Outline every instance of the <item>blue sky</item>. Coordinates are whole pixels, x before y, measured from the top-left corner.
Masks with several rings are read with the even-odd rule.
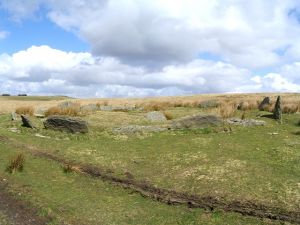
[[[59,0],[0,0],[0,91],[12,93],[25,92],[31,94],[60,94],[81,97],[122,97],[195,94],[202,93],[251,92],[300,92],[300,87],[300,12],[300,2],[296,0],[255,0],[251,1],[231,0],[188,0],[184,2],[180,0]]]

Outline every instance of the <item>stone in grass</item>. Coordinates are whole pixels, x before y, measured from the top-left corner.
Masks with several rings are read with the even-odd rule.
[[[266,107],[270,105],[271,103],[270,97],[265,97],[261,103],[260,103],[259,107],[258,107],[260,111],[264,111],[266,108]]]
[[[53,117],[49,117],[45,122],[44,120],[44,126],[47,130],[48,129],[63,131],[73,133],[88,133],[88,126],[87,122],[77,118],[73,118],[60,116],[51,116]]]
[[[273,114],[273,118],[277,120],[281,121],[282,117],[281,102],[281,96],[278,96],[274,109]]]
[[[12,121],[16,121],[17,120],[17,116],[15,112],[12,112],[11,115],[11,119]]]
[[[147,119],[151,121],[152,122],[163,122],[167,120],[166,116],[161,112],[155,111],[151,111],[153,112],[148,112],[146,115]]]
[[[21,115],[22,123],[24,124],[21,124],[25,127],[31,128],[32,129],[36,127],[32,124],[32,123],[29,118],[24,115]]]
[[[180,119],[173,122],[171,128],[176,129],[191,128],[195,129],[200,128],[205,128],[214,126],[218,126],[222,123],[221,119],[213,115],[194,115],[192,116],[188,116]]]

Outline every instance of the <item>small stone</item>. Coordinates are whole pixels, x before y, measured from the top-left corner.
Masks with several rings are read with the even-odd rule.
[[[35,128],[35,127],[29,119],[29,118],[24,115],[21,115],[22,123],[24,124],[21,124],[25,127],[31,128],[31,129]]]
[[[13,121],[17,120],[17,116],[15,112],[12,112],[11,115],[11,120]]]
[[[151,121],[152,122],[163,122],[167,120],[166,116],[161,112],[155,111],[153,111],[146,114],[147,119]]]

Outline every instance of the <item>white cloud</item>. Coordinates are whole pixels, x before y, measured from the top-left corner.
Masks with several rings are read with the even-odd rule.
[[[67,93],[70,95],[81,95],[86,94],[90,96],[122,96],[120,95],[131,96],[138,95],[142,96],[164,94],[172,95],[177,94],[185,94],[211,92],[226,92],[231,91],[238,85],[244,85],[250,79],[250,72],[245,69],[241,69],[227,63],[198,60],[194,60],[188,63],[166,66],[161,69],[154,72],[150,71],[143,67],[127,65],[112,57],[94,57],[89,53],[81,53],[65,52],[51,48],[47,46],[34,46],[26,50],[18,52],[12,55],[4,54],[0,55],[0,78],[3,80],[1,90],[9,91],[15,89],[23,92],[44,93]]]
[[[4,54],[0,55],[0,90],[4,92],[11,92],[15,93],[24,92],[34,94],[57,94],[83,97],[87,96],[104,97],[124,97],[189,94],[200,93],[245,92],[300,92],[300,79],[294,74],[299,74],[300,70],[300,63],[296,63],[284,66],[280,69],[280,73],[270,73],[263,76],[255,76],[247,69],[240,68],[227,63],[196,59],[186,63],[167,65],[162,68],[155,71],[149,70],[145,67],[135,66],[123,63],[118,59],[111,57],[95,57],[88,53],[82,53],[66,52],[54,49],[47,46],[34,46],[26,50],[10,55]]]
[[[17,0],[4,0],[4,7],[12,12],[13,16],[26,17],[36,11],[42,3],[48,10],[48,16],[53,22],[67,30],[72,31],[88,42],[91,46],[94,54],[98,56],[106,56],[118,58],[127,63],[161,67],[171,63],[178,62],[184,63],[194,60],[200,53],[207,52],[217,55],[229,63],[238,66],[246,67],[250,69],[278,65],[298,59],[299,40],[300,28],[296,9],[300,7],[299,0],[255,0],[249,1],[229,0],[135,0],[33,0],[21,3]],[[284,49],[288,47],[288,51],[278,55],[278,49]]]

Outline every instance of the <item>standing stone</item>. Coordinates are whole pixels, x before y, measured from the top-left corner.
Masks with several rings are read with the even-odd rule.
[[[17,116],[15,112],[12,112],[11,115],[11,120],[13,121],[17,120]]]
[[[274,119],[279,120],[281,121],[282,117],[281,102],[281,98],[282,97],[278,96],[275,106],[273,113],[273,115]]]
[[[88,133],[88,129],[87,122],[77,118],[64,117],[60,116],[51,116],[53,117],[49,117],[44,123],[45,128],[48,129],[56,130],[74,133]]]
[[[29,119],[29,118],[24,115],[21,115],[22,122],[24,127],[33,128],[31,129],[35,128],[35,127]]]
[[[264,111],[268,105],[269,106],[271,104],[270,97],[265,97],[261,103],[260,103],[259,107],[258,107],[260,111]]]

